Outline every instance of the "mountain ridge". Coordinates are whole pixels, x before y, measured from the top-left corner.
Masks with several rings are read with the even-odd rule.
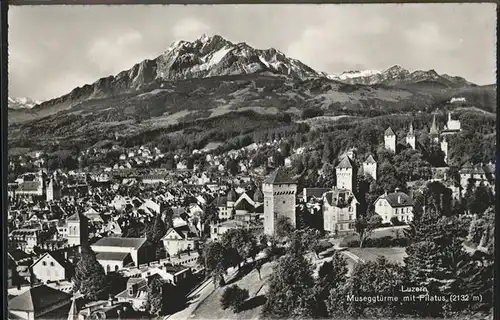
[[[346,71],[339,74],[328,75],[328,79],[336,80],[351,84],[375,85],[379,84],[392,85],[415,84],[423,82],[429,82],[450,88],[457,88],[471,86],[476,86],[476,84],[468,81],[462,77],[456,76],[450,76],[446,74],[439,74],[433,69],[425,71],[421,70],[416,70],[412,72],[398,65],[394,65],[384,70],[364,70]]]

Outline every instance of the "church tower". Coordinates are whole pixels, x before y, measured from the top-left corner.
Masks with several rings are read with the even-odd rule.
[[[293,226],[296,227],[296,209],[295,211],[296,201],[297,183],[287,175],[282,168],[279,168],[273,173],[263,182],[262,189],[264,197],[264,233],[268,235],[275,235],[276,220],[280,216],[288,217]]]
[[[49,201],[57,200],[61,198],[61,190],[60,186],[56,183],[55,183],[53,178],[51,178],[47,188],[46,191],[46,200]]]
[[[377,180],[377,163],[374,159],[372,155],[370,155],[365,161],[363,164],[363,171],[365,175],[369,175],[370,176],[375,180]]]
[[[396,151],[396,136],[390,126],[385,132],[384,136],[385,148],[395,153]]]
[[[444,153],[445,154],[444,158],[444,162],[447,163],[448,163],[448,143],[446,139],[447,138],[443,138],[443,140],[441,142],[441,149]]]
[[[429,133],[430,136],[432,141],[436,143],[440,142],[439,141],[439,132],[436,123],[436,117],[434,114],[433,120]]]
[[[340,189],[344,189],[354,191],[355,189],[355,167],[352,162],[352,161],[348,156],[344,156],[340,163],[336,166],[337,188]]]
[[[413,130],[413,126],[411,122],[410,124],[409,131],[406,137],[406,143],[410,145],[414,151],[416,148],[415,139],[415,135]]]
[[[87,245],[89,237],[88,230],[88,218],[84,215],[80,213],[76,213],[66,219],[68,231],[67,236],[69,246]]]

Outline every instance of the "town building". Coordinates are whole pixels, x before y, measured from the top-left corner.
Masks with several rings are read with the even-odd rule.
[[[459,171],[460,177],[460,184],[463,190],[466,190],[470,182],[474,182],[475,186],[479,186],[481,183],[486,186],[494,187],[495,183],[495,172],[496,168],[494,163],[491,162],[485,165],[481,163],[474,165],[468,161]]]
[[[364,174],[370,176],[375,180],[377,180],[377,163],[374,159],[372,155],[369,155],[368,157],[363,164],[363,170]]]
[[[262,189],[264,196],[264,232],[269,235],[274,235],[276,221],[279,216],[284,216],[288,218],[293,226],[296,227],[296,199],[297,185],[296,181],[290,178],[283,168],[279,168],[274,172],[264,181]]]
[[[413,125],[411,122],[410,125],[408,133],[406,137],[406,143],[411,146],[411,147],[414,151],[416,149],[416,145],[415,134],[413,129]]]
[[[199,238],[198,238],[196,233],[192,232],[186,225],[186,227],[174,228],[170,228],[162,239],[163,243],[168,254],[171,256],[177,255],[178,253],[182,252],[195,250],[197,247]]]
[[[354,224],[357,218],[357,210],[359,203],[352,191],[348,189],[338,189],[336,186],[330,191],[326,192],[323,196],[323,227],[325,231],[337,234],[345,234],[354,232]]]
[[[344,156],[340,163],[336,166],[337,188],[342,189],[351,190],[355,190],[355,186],[356,168],[354,163],[349,156]]]
[[[451,112],[448,112],[448,119],[446,124],[441,133],[441,135],[449,135],[459,133],[461,130],[461,124],[459,120],[453,120],[451,116]]]
[[[22,319],[26,320],[47,319],[55,319],[66,318],[71,302],[71,295],[43,284],[28,289],[27,291],[9,300],[8,307],[9,319]]]
[[[375,213],[381,216],[383,223],[390,223],[393,217],[397,217],[399,221],[407,223],[413,221],[413,200],[406,194],[397,190],[393,193],[386,193],[378,197],[374,204],[375,209]]]
[[[92,250],[96,253],[96,257],[99,263],[103,266],[107,273],[111,271],[117,271],[121,269],[131,262],[136,266],[150,262],[155,260],[156,256],[155,248],[147,244],[147,240],[144,238],[123,238],[107,237],[102,239],[91,245]]]
[[[66,221],[68,232],[66,237],[69,245],[72,246],[77,246],[84,245],[88,244],[89,236],[89,220],[84,214],[80,213],[76,213],[66,219]]]
[[[384,135],[384,143],[385,149],[389,150],[395,153],[396,151],[396,136],[394,132],[390,126],[385,132]]]
[[[33,263],[30,267],[34,276],[39,280],[45,283],[50,282],[61,281],[70,279],[73,273],[73,267],[69,261],[59,252],[46,252],[37,260]]]

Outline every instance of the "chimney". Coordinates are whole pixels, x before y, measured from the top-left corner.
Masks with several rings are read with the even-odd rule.
[[[401,196],[399,194],[398,196],[398,204],[401,204],[402,202]]]
[[[108,300],[108,306],[113,306],[113,303],[114,299],[113,295],[110,294]]]
[[[398,193],[400,189],[397,187],[395,189],[395,193]]]

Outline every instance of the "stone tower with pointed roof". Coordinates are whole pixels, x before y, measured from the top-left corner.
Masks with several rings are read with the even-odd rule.
[[[289,218],[293,226],[296,227],[296,213],[295,209],[296,201],[297,183],[287,175],[281,167],[274,172],[263,182],[262,189],[264,197],[264,234],[273,235],[275,234],[276,221],[279,216],[284,216]]]
[[[415,136],[412,123],[410,123],[410,125],[408,133],[406,137],[406,143],[409,144],[412,148],[414,150],[416,149],[415,138]]]
[[[339,189],[344,189],[354,191],[355,189],[355,166],[351,159],[347,156],[344,156],[340,162],[336,167],[337,187]]]
[[[365,175],[369,175],[370,176],[375,180],[377,180],[377,163],[374,159],[372,155],[368,155],[370,156],[363,162],[363,171]]]
[[[436,116],[434,115],[432,124],[430,129],[429,134],[431,138],[431,140],[437,143],[439,142],[439,132],[436,123]]]
[[[396,136],[394,132],[390,126],[385,132],[384,135],[384,145],[386,149],[391,151],[395,153],[396,151]]]
[[[88,218],[81,213],[76,213],[66,219],[67,227],[67,238],[69,246],[87,245],[89,237],[88,230]]]

